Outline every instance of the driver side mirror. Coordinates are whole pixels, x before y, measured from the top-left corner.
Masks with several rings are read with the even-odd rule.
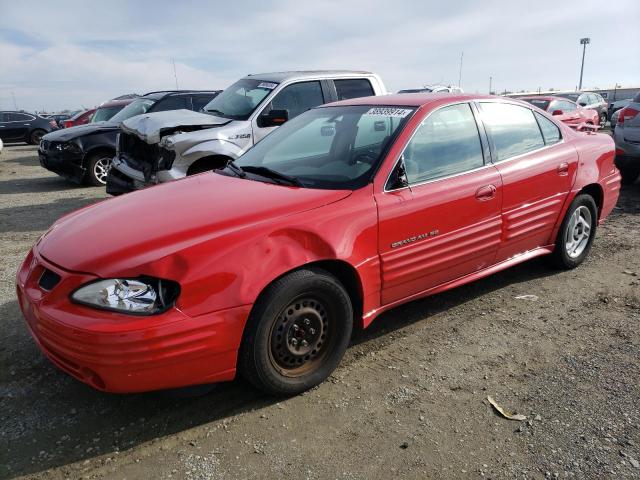
[[[270,110],[268,113],[260,115],[257,120],[257,126],[263,128],[268,127],[279,126],[286,122],[289,118],[288,110]]]
[[[388,181],[387,188],[389,190],[395,190],[408,187],[409,186],[404,159],[404,157],[401,157],[400,161],[394,170]]]
[[[552,115],[554,116],[558,115],[562,115],[563,113],[563,111],[558,109],[554,110],[553,109]]]

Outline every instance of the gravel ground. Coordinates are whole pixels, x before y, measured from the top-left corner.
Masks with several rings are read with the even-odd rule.
[[[223,479],[243,478],[340,479],[438,478],[640,478],[640,246],[640,184],[624,188],[617,209],[599,231],[590,257],[581,268],[563,273],[550,269],[543,258],[534,260],[478,282],[389,311],[364,332],[357,332],[342,364],[327,382],[303,395],[284,400],[266,397],[241,381],[220,385],[211,394],[182,400],[159,393],[139,395],[109,395],[92,390],[53,367],[37,350],[26,330],[15,299],[14,276],[21,261],[38,236],[60,215],[106,197],[102,189],[77,187],[39,167],[34,146],[7,146],[0,156],[0,316],[2,323],[0,346],[0,477],[12,478]],[[486,398],[491,395],[503,408],[527,415],[523,422],[504,419],[491,408]]]

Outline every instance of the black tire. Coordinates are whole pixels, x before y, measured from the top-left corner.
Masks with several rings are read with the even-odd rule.
[[[559,230],[553,255],[554,264],[559,268],[564,269],[573,269],[580,265],[588,255],[592,245],[596,232],[598,220],[598,210],[594,200],[589,194],[578,194],[569,207]],[[579,255],[577,249],[572,253],[569,252],[568,241],[577,237],[584,238],[583,233],[575,233],[576,229],[580,230],[578,225],[572,229],[572,218],[577,211],[584,212],[584,208],[588,209],[590,215],[588,236],[585,244],[582,245]],[[584,232],[584,226],[581,231]]]
[[[633,168],[628,167],[620,169],[620,171],[622,178],[622,185],[632,185],[637,180],[640,175],[640,168]]]
[[[351,300],[343,285],[332,275],[322,269],[310,268],[295,271],[275,281],[261,294],[253,308],[247,323],[240,349],[238,363],[242,375],[257,388],[269,394],[280,396],[296,395],[323,382],[339,364],[349,343],[353,325],[353,313]]]
[[[35,129],[37,130],[32,131],[29,137],[28,143],[32,145],[39,145],[42,137],[43,136],[47,133],[45,130],[39,129]]]
[[[108,163],[109,167],[114,154],[111,152],[97,152],[97,153],[90,155],[87,161],[87,170],[85,176],[85,183],[94,186],[105,186],[108,173],[108,167],[104,167],[104,163]],[[106,172],[103,171],[106,168]]]

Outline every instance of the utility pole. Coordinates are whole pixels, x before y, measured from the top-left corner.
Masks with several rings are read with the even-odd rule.
[[[175,61],[173,57],[172,60],[174,74],[176,89],[177,90],[179,90],[178,84],[178,80],[176,70]]]
[[[463,58],[464,53],[463,50],[461,54],[460,61],[459,76],[458,87],[461,87],[462,72]]]
[[[583,47],[582,61],[581,66],[579,83],[578,90],[582,90],[583,76],[584,64],[586,49],[586,45],[590,44],[590,38],[586,37],[580,39],[580,43]]]
[[[492,93],[492,76],[490,76],[489,79],[489,95],[493,94]]]
[[[12,96],[14,105],[14,110],[18,111],[17,104],[15,94],[16,93],[12,92]]]

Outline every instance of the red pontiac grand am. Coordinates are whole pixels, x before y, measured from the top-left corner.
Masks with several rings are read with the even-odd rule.
[[[382,312],[396,305],[464,284],[541,255],[551,255],[560,268],[576,268],[588,255],[597,227],[613,209],[619,194],[620,176],[614,164],[614,143],[608,135],[577,132],[524,102],[502,98],[455,94],[406,94],[348,100],[311,109],[279,128],[234,162],[227,161],[216,170],[101,202],[61,218],[38,240],[17,274],[17,293],[26,321],[41,350],[60,368],[97,389],[113,392],[137,392],[232,380],[238,371],[264,392],[293,395],[320,383],[337,367],[347,347],[353,326],[366,327]]]

